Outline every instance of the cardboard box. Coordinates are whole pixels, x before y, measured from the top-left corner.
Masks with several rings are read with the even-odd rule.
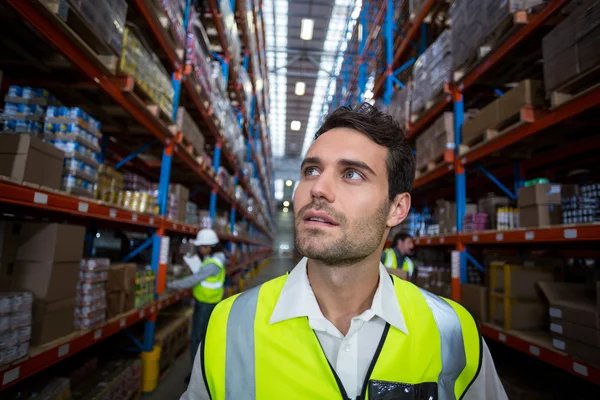
[[[64,298],[75,297],[76,293],[77,284],[79,280],[79,262],[54,263],[50,262],[41,262],[17,261],[12,272],[10,287],[12,291],[31,291],[36,299],[48,302],[56,301]]]
[[[496,271],[495,287],[490,287],[490,291],[500,293],[516,299],[539,300],[540,296],[537,287],[537,282],[554,282],[554,276],[552,270],[545,270],[538,268],[531,268],[508,265],[503,268],[498,268]],[[510,293],[505,293],[506,284],[510,286]],[[506,276],[505,268],[510,268],[510,273]]]
[[[518,193],[518,207],[527,207],[537,205],[561,205],[561,184],[537,184],[526,187],[519,188]]]
[[[600,348],[600,330],[568,322],[561,319],[551,318],[550,331],[557,335],[561,335],[567,338],[576,340],[577,341],[591,346]]]
[[[19,181],[34,183],[55,189],[60,190],[64,159],[64,153],[52,145],[28,134],[13,134],[9,135],[0,135],[0,175],[4,175]]]
[[[487,322],[488,318],[488,312],[489,308],[488,301],[489,297],[488,290],[485,286],[472,284],[461,284],[461,303],[472,315],[477,321],[483,322]]]
[[[538,284],[550,304],[549,313],[552,318],[592,328],[597,330],[600,329],[599,306],[597,298],[590,293],[586,293],[587,285],[583,284],[558,282],[544,282]]]
[[[73,331],[74,314],[76,302],[74,296],[53,302],[47,302],[35,300],[32,319],[32,331],[31,344],[37,346],[47,343],[64,336]]]
[[[543,85],[541,81],[533,80],[523,80],[519,85],[511,89],[502,96],[498,98],[498,113],[499,121],[504,121],[509,119],[514,116],[519,114],[522,108],[527,105],[531,105],[535,107],[543,106],[545,102],[545,95]]]
[[[112,264],[109,269],[107,285],[106,289],[108,293],[119,292],[124,292],[133,293],[135,287],[136,271],[136,264],[132,263],[126,263],[124,264]]]
[[[511,311],[510,330],[535,330],[547,327],[547,305],[533,301],[528,301],[512,300],[510,305]],[[491,307],[495,307],[491,315],[491,320],[505,327],[505,314],[504,301],[503,297],[490,295],[490,299]]]
[[[533,227],[539,227],[557,225],[562,222],[562,214],[560,205],[537,205],[526,207],[519,209],[519,219],[520,227],[524,228]]]
[[[83,226],[52,223],[23,223],[21,234],[21,242],[17,254],[17,259],[24,261],[51,262],[79,262],[83,255],[83,251],[85,231],[85,227]]]
[[[484,213],[488,214],[489,217],[488,220],[490,224],[490,229],[497,229],[497,212],[498,208],[503,207],[508,207],[510,204],[510,198],[503,196],[497,196],[490,192],[486,197],[480,199],[478,203],[478,211]]]
[[[595,347],[558,335],[553,335],[552,345],[556,348],[580,359],[600,367],[600,348]]]
[[[462,142],[465,144],[469,144],[474,141],[474,139],[483,133],[488,129],[495,127],[500,120],[499,117],[500,113],[499,108],[499,101],[494,100],[484,108],[474,115],[472,118],[465,121],[462,130]]]

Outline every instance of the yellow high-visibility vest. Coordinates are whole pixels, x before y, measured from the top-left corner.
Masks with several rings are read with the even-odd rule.
[[[269,321],[287,277],[283,276],[221,302],[212,313],[201,351],[203,359],[203,376],[212,400],[268,400],[275,399],[298,400],[328,400],[348,398],[339,378],[330,365],[315,333],[310,327],[307,317],[300,317],[270,324]],[[455,302],[438,297],[396,277],[392,277],[397,298],[407,325],[408,335],[387,324],[375,355],[366,377],[360,398],[374,400],[394,397],[395,393],[412,391],[418,398],[433,399],[459,399],[475,379],[480,368],[481,338],[474,320],[464,308]]]
[[[398,263],[396,255],[395,250],[390,248],[384,250],[385,256],[384,266],[387,268],[391,268],[394,269],[398,268]],[[414,263],[409,257],[405,256],[403,261],[402,268],[404,271],[408,272],[409,277],[413,276],[414,268]]]
[[[207,278],[193,288],[193,297],[198,301],[203,303],[214,304],[220,302],[223,298],[224,290],[223,286],[225,281],[226,275],[225,267],[218,259],[212,258],[207,258],[203,263],[203,265],[214,264],[219,267],[219,273]]]

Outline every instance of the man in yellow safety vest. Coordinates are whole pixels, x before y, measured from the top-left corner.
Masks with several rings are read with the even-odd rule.
[[[225,262],[225,256],[221,248],[218,236],[213,229],[203,229],[198,232],[196,239],[189,240],[191,244],[195,246],[196,254],[184,257],[184,261],[188,264],[193,274],[185,278],[167,283],[169,289],[182,289],[193,288],[193,296],[195,300],[193,316],[190,349],[190,355],[193,362],[207,326],[211,314],[217,303],[223,299],[225,277],[226,279]],[[202,257],[201,261],[198,256]]]
[[[379,261],[390,229],[404,220],[410,209],[410,192],[415,173],[415,160],[401,128],[391,117],[365,103],[355,109],[342,107],[330,114],[317,132],[301,166],[301,179],[294,194],[295,247],[304,257],[290,273],[225,300],[215,308],[194,363],[191,382],[181,399],[241,400],[426,399],[507,399],[497,375],[488,349],[471,315],[457,303],[434,295],[390,274]]]
[[[385,249],[381,257],[381,261],[391,274],[399,275],[396,271],[404,271],[408,275],[407,279],[412,281],[412,279],[415,275],[415,263],[408,257],[414,252],[414,242],[412,236],[404,232],[400,232],[395,235],[390,248]]]

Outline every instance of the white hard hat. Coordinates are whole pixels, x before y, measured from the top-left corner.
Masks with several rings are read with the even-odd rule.
[[[211,229],[203,229],[199,231],[195,240],[189,240],[195,246],[211,246],[215,245],[219,243],[219,239],[215,231]]]

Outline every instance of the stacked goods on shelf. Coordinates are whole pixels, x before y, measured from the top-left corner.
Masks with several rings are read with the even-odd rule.
[[[200,229],[209,228],[213,229],[213,225],[209,210],[199,210],[198,216],[199,218],[199,224],[198,224]]]
[[[119,70],[122,74],[131,75],[143,92],[151,101],[155,105],[165,114],[167,119],[170,120],[173,114],[173,108],[174,90],[169,76],[156,55],[145,47],[132,29],[129,26],[125,28],[123,43],[123,47],[119,63]]]
[[[562,192],[561,208],[562,210],[562,224],[574,224],[591,223],[600,221],[600,184],[588,184],[573,188],[571,193]]]
[[[107,296],[107,311],[109,319],[121,314],[129,311],[135,307],[135,294],[137,273],[135,264],[129,263],[123,264],[112,264],[108,272],[108,278],[106,286]]]
[[[220,166],[218,170],[217,177],[217,184],[227,193],[232,197],[234,193],[234,179],[224,166]]]
[[[554,282],[554,274],[551,268],[540,266],[531,266],[517,265],[502,261],[494,261],[490,263],[489,276],[489,284],[490,296],[489,300],[490,312],[490,319],[507,330],[535,330],[545,326],[546,305],[536,289],[537,282]]]
[[[448,298],[451,296],[451,277],[450,268],[447,266],[435,266],[426,265],[422,266],[419,266],[417,270],[417,275],[415,283],[416,285],[429,291],[432,293]]]
[[[409,81],[404,88],[396,90],[392,96],[391,102],[387,109],[387,113],[389,114],[404,127],[406,124],[406,122],[410,120],[410,102],[409,104],[411,86]]]
[[[178,131],[183,133],[183,135],[187,140],[195,151],[198,156],[202,156],[204,153],[205,138],[185,108],[179,107],[177,114],[177,127]],[[199,161],[203,160],[200,157]]]
[[[98,171],[100,150],[100,123],[79,108],[60,107],[49,106],[46,112],[44,128],[44,139],[65,153],[64,167],[62,181],[62,189],[70,193],[91,197],[94,196],[95,186],[98,180]]]
[[[136,174],[126,172],[124,175],[124,191],[118,193],[117,203],[125,208],[135,212],[157,214],[158,212],[156,204],[156,196],[153,189],[153,185],[146,179]]]
[[[495,220],[494,217],[490,220],[495,222],[495,229],[499,231],[508,231],[517,229],[521,227],[520,220],[520,209],[513,207],[501,207],[497,209]]]
[[[198,206],[194,203],[190,201],[189,200],[186,204],[185,223],[189,225],[199,225],[199,223]]]
[[[128,400],[141,390],[141,380],[142,366],[140,360],[116,360],[110,362],[101,368],[96,369],[92,374],[88,375],[84,381],[72,389],[72,400],[103,399]]]
[[[420,14],[427,0],[410,0],[409,5],[410,17],[412,21],[416,16]]]
[[[489,295],[487,286],[478,284],[468,283],[466,284],[461,284],[460,302],[473,316],[477,321],[482,322],[488,321],[488,317],[489,305],[488,306]]]
[[[245,116],[249,117],[251,113],[252,101],[251,101],[253,93],[253,86],[248,75],[248,74],[244,68],[241,68],[237,79],[238,83],[242,87],[245,98],[241,99],[238,99],[238,102],[242,102],[244,106]]]
[[[241,69],[241,58],[242,50],[236,21],[234,11],[231,7],[235,4],[227,0],[219,0],[218,3],[219,9],[221,14],[222,22],[229,52],[230,57],[229,64],[232,71],[234,72],[235,76],[238,76]]]
[[[31,334],[33,298],[32,294],[28,292],[12,292],[4,293],[0,292],[0,366],[10,363],[27,355]]]
[[[155,274],[152,270],[148,269],[138,269],[136,272],[135,284],[134,301],[134,308],[138,308],[146,306],[151,304],[154,300],[154,294]]]
[[[186,220],[187,206],[189,195],[189,189],[180,184],[170,184],[169,186],[167,200],[166,218],[173,221],[183,222]],[[154,198],[158,198],[158,184],[155,184],[153,194]]]
[[[5,97],[5,104],[4,113],[0,116],[0,120],[4,122],[2,131],[6,133],[29,133],[35,136],[39,136],[43,128],[43,120],[46,108],[49,104],[53,104],[54,99],[47,90],[43,89],[17,86],[10,86]]]
[[[74,325],[76,329],[89,329],[106,321],[107,298],[106,283],[108,279],[108,271],[110,267],[110,260],[105,258],[81,259],[79,281],[77,287],[77,293]]]
[[[463,232],[468,233],[476,232],[480,232],[486,230],[488,222],[488,214],[479,212],[473,213],[466,213],[463,217]]]
[[[511,0],[499,3],[495,0],[456,0],[451,7],[450,16],[452,23],[451,35],[453,60],[451,65],[453,72],[463,68],[467,68],[480,57],[486,56],[490,46],[494,45],[497,39],[506,29],[512,23],[513,13],[519,10],[527,10],[543,3],[543,0]],[[459,78],[455,74],[455,80]]]
[[[181,48],[185,47],[186,41],[186,34],[187,30],[184,26],[184,11],[185,4],[180,1],[172,0],[159,0],[158,2],[165,14],[168,21],[168,24],[177,43]],[[194,12],[192,7],[190,13]]]
[[[543,85],[541,81],[531,80],[523,80],[518,85],[507,92],[502,96],[496,99],[477,112],[470,114],[468,119],[465,120],[462,131],[463,133],[463,143],[470,145],[475,144],[483,140],[489,140],[502,135],[505,130],[520,122],[524,121],[531,122],[531,116],[526,115],[525,111],[538,109],[545,104]]]
[[[99,176],[98,183],[96,186],[95,197],[96,199],[101,200],[107,203],[118,205],[119,193],[123,191],[124,187],[124,175],[113,168],[105,164],[101,164],[98,169]]]
[[[445,112],[416,139],[416,166],[418,170],[424,169],[431,170],[435,168],[444,158],[446,150],[455,150],[454,124],[453,113],[449,112]]]
[[[442,235],[456,234],[456,203],[440,199],[436,202],[436,206],[434,212],[434,219],[440,226],[439,230]],[[466,206],[466,210],[465,215],[477,213],[477,205],[468,203]]]
[[[526,228],[561,224],[561,184],[556,184],[544,183],[548,180],[533,180],[526,182],[524,187],[520,188],[518,192],[519,222],[520,226]],[[572,192],[572,187],[563,185],[562,189],[567,193]]]
[[[550,305],[549,309],[545,310],[551,318],[550,325],[553,346],[557,349],[596,365],[600,365],[600,282],[593,281],[592,285],[586,284],[555,282],[540,282],[539,286],[548,300]]]
[[[2,261],[3,265],[12,265],[11,272],[4,273],[2,278],[9,291],[30,291],[34,298],[31,344],[37,346],[66,335],[72,331],[77,293],[77,284],[79,280],[80,264],[83,252],[85,227],[53,223],[28,223],[5,223],[2,230],[3,242]]]
[[[542,41],[542,47],[544,62],[544,81],[547,95],[556,92],[563,94],[572,94],[589,87],[590,82],[577,82],[578,78],[588,74],[592,75],[600,64],[600,56],[597,50],[600,45],[600,29],[596,23],[600,17],[600,7],[595,0],[584,0],[574,9],[569,16],[551,31]]]
[[[190,10],[190,29],[187,35],[186,58],[186,66],[191,69],[191,73],[195,78],[198,85],[201,85],[195,89],[199,93],[204,92],[210,99],[213,85],[211,78],[211,71],[212,71],[209,41],[203,26],[200,22],[198,15]]]
[[[94,34],[112,48],[116,54],[120,54],[123,43],[123,34],[126,20],[127,10],[127,2],[123,0],[75,0],[69,2],[71,10],[76,10],[81,17],[94,32]]]
[[[445,83],[448,81],[452,65],[452,59],[450,31],[445,30],[425,52],[421,54],[415,63],[413,71],[413,79],[414,83],[412,95],[412,114],[414,114],[414,118],[412,122],[417,119],[421,112],[430,108],[436,102],[438,97],[443,93]]]
[[[479,199],[478,204],[478,212],[487,214],[489,217],[488,221],[490,229],[507,230],[514,227],[518,227],[518,224],[510,224],[510,220],[515,220],[513,219],[506,218],[506,224],[504,221],[504,214],[500,218],[500,210],[510,205],[510,201],[508,197],[502,196],[497,196],[492,193],[488,193],[486,197]],[[506,210],[502,210],[503,213]]]

